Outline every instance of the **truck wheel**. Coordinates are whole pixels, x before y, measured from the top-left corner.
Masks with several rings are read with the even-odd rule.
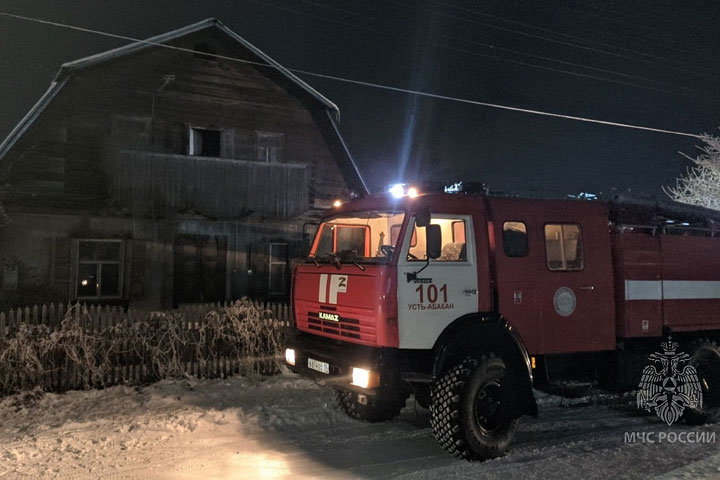
[[[381,422],[390,420],[398,416],[400,412],[405,405],[406,401],[409,396],[409,392],[401,390],[391,391],[380,391],[374,396],[367,395],[365,404],[359,402],[357,392],[335,388],[334,390],[337,403],[349,416],[355,419],[370,422]]]
[[[471,460],[484,460],[501,456],[508,450],[516,432],[519,420],[508,415],[500,399],[507,394],[506,390],[511,384],[512,380],[503,360],[491,353],[482,356],[480,360],[468,358],[452,368],[436,382],[432,390],[431,417],[431,424],[435,438],[444,449],[456,456]]]
[[[720,421],[720,349],[717,344],[711,341],[703,341],[697,345],[690,360],[690,364],[696,368],[700,382],[702,393],[702,408],[698,409],[687,409],[684,416],[686,423],[693,425],[698,425],[708,423],[714,423]]]

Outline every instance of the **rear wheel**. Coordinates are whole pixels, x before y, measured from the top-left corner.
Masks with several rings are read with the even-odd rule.
[[[720,349],[717,344],[711,341],[703,341],[697,345],[691,357],[690,364],[696,368],[702,392],[702,407],[697,409],[688,409],[685,413],[685,419],[687,423],[695,425],[707,423],[712,423],[720,421]]]
[[[500,456],[508,451],[520,420],[511,416],[507,408],[507,399],[513,380],[503,360],[490,352],[479,359],[468,358],[452,368],[436,382],[432,391],[431,416],[431,425],[436,439],[443,448],[456,456],[471,460],[484,460]]]
[[[403,390],[380,390],[374,396],[367,395],[362,400],[357,392],[335,388],[334,390],[337,403],[349,416],[358,420],[370,422],[379,422],[391,420],[397,416],[405,405],[410,392]]]

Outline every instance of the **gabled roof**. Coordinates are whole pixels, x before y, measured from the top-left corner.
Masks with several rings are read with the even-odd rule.
[[[335,117],[339,117],[339,110],[336,105],[287,69],[282,66],[249,42],[234,32],[217,19],[209,18],[202,21],[142,41],[138,41],[121,47],[66,63],[62,65],[55,79],[49,88],[40,99],[13,129],[5,140],[0,145],[0,159],[2,159],[65,85],[71,73],[104,62],[115,59],[166,43],[174,39],[208,28],[214,27],[219,29],[276,70],[308,93],[333,113]]]

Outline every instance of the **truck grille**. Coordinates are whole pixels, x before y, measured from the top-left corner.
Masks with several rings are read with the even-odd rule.
[[[308,329],[354,339],[361,339],[360,330],[360,322],[358,319],[343,317],[339,317],[337,321],[320,319],[318,312],[308,312]]]

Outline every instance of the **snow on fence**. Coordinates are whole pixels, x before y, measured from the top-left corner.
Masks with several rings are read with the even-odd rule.
[[[287,304],[261,303],[244,298],[233,303],[185,305],[170,311],[124,311],[117,307],[55,304],[14,309],[0,314],[0,395],[35,388],[51,391],[103,387],[118,384],[142,384],[171,376],[192,375],[201,378],[228,376],[237,373],[273,374],[277,372],[286,340],[292,330],[292,313]]]

